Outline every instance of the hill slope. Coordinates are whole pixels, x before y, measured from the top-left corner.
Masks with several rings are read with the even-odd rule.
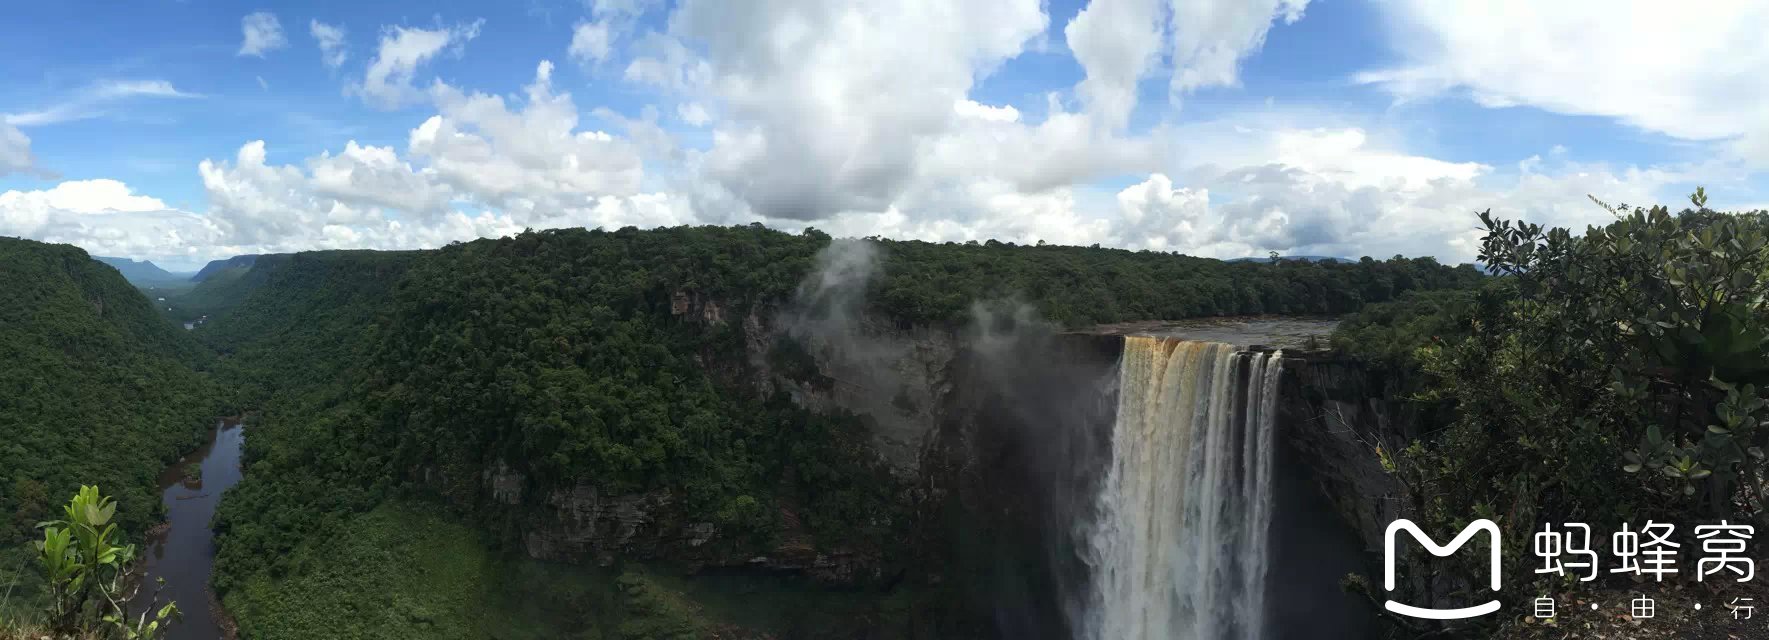
[[[220,314],[246,299],[251,290],[263,283],[263,274],[268,270],[255,270],[253,266],[262,261],[269,263],[284,259],[288,255],[250,255],[212,262],[201,272],[184,283],[185,290],[169,295],[162,307],[167,317],[177,322],[200,322]]]
[[[1338,257],[1321,256],[1299,255],[1292,255],[1288,256],[1277,256],[1276,260],[1292,260],[1312,262],[1350,263],[1356,261]],[[1273,258],[1268,257],[1245,257],[1229,259],[1228,262],[1244,262],[1267,263],[1273,262]]]
[[[209,280],[229,271],[242,272],[254,265],[259,255],[241,255],[225,259],[211,261],[195,274],[190,276],[189,280],[193,282],[203,282]]]
[[[771,318],[832,266],[831,239],[815,231],[794,235],[752,226],[617,231],[553,230],[411,253],[323,252],[263,257],[238,283],[241,299],[194,333],[223,354],[221,369],[241,384],[239,402],[264,409],[248,440],[246,480],[220,505],[216,587],[245,630],[260,632],[301,612],[279,589],[313,581],[324,555],[315,544],[376,526],[372,514],[394,500],[415,500],[457,513],[492,546],[552,555],[529,543],[555,510],[546,496],[603,495],[609,501],[653,500],[644,531],[679,530],[688,523],[709,523],[708,540],[636,540],[634,557],[719,564],[787,550],[873,559],[850,565],[874,571],[906,541],[908,489],[877,465],[865,419],[837,410],[817,413],[760,388],[751,318]],[[954,328],[967,322],[978,300],[1018,299],[1064,325],[1223,314],[1341,312],[1412,289],[1457,286],[1480,274],[1419,260],[1259,265],[1112,249],[878,241],[859,251],[877,270],[857,309],[885,326]],[[793,358],[779,341],[784,366]]]
[[[0,435],[0,471],[0,545],[10,546],[33,534],[34,523],[50,515],[49,509],[84,484],[96,484],[120,501],[123,528],[139,534],[158,505],[154,481],[164,465],[198,444],[216,411],[209,379],[197,370],[210,356],[188,334],[158,317],[145,297],[116,272],[75,247],[0,237],[0,363]]]
[[[183,283],[190,277],[189,273],[172,273],[149,261],[137,261],[132,259],[119,257],[93,256],[92,259],[111,266],[119,271],[127,281],[138,287]]]

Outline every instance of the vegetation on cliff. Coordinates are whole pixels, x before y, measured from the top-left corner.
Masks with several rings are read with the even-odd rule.
[[[241,256],[227,261],[216,260],[204,268],[203,272],[183,281],[176,287],[162,286],[157,290],[148,290],[149,296],[165,296],[167,300],[155,306],[168,319],[178,323],[200,321],[209,316],[223,312],[246,297],[246,293],[261,283],[256,278],[270,270],[253,272],[251,266],[258,256]]]
[[[582,567],[540,562],[497,552],[484,533],[434,504],[394,499],[343,522],[344,537],[306,540],[291,552],[293,570],[278,579],[259,574],[238,587],[239,594],[229,599],[244,636],[256,638],[351,638],[474,639],[492,637],[520,640],[555,638],[603,640],[701,639],[714,632],[727,638],[810,637],[849,637],[871,630],[905,636],[881,625],[871,593],[796,587],[777,580],[689,581],[669,576],[669,571],[627,561],[611,567]]]
[[[814,270],[830,239],[814,230],[795,235],[753,227],[544,231],[420,252],[336,251],[267,256],[201,284],[171,306],[211,318],[195,333],[166,322],[137,290],[75,248],[0,239],[0,360],[0,430],[16,435],[0,445],[0,539],[21,542],[49,512],[49,497],[93,481],[114,489],[122,506],[112,519],[123,536],[141,532],[157,507],[152,483],[164,465],[198,443],[211,416],[251,409],[258,415],[246,445],[247,479],[221,503],[215,585],[246,626],[277,637],[276,624],[305,625],[278,589],[327,586],[329,560],[312,545],[406,523],[470,522],[472,533],[435,542],[477,549],[504,572],[524,530],[557,493],[583,485],[609,496],[665,494],[679,524],[709,522],[718,532],[696,562],[785,549],[851,552],[902,569],[913,497],[911,484],[889,472],[872,449],[867,419],[841,412],[814,413],[760,383],[764,366],[822,389],[833,383],[797,341],[779,338],[757,362],[748,323],[773,324]],[[857,310],[887,325],[953,327],[966,321],[976,300],[1013,299],[1062,324],[1251,313],[1333,313],[1419,289],[1464,286],[1482,276],[1425,260],[1235,263],[1113,249],[873,240],[881,267]],[[387,556],[370,553],[350,561],[350,589],[411,578]],[[680,611],[651,578],[614,580],[630,610]],[[868,598],[843,615],[870,625],[914,607]],[[624,635],[721,624],[717,615],[681,622],[635,620]],[[493,495],[488,477],[510,477],[524,499]],[[428,575],[436,587],[474,582],[444,571]],[[385,636],[365,617],[364,637]]]
[[[730,329],[678,323],[670,314],[670,294],[686,277],[664,270],[677,257],[684,266],[714,258],[715,247],[741,252],[742,236],[778,243],[789,235],[735,228],[729,242],[705,242],[676,256],[664,237],[632,233],[630,242],[593,242],[591,232],[528,234],[513,240],[470,243],[396,263],[403,277],[367,278],[385,254],[300,255],[308,274],[275,275],[234,312],[214,322],[212,337],[244,379],[277,381],[248,445],[248,480],[223,504],[217,586],[225,591],[260,574],[282,575],[291,567],[283,552],[396,494],[441,494],[457,507],[472,508],[487,530],[513,536],[519,520],[545,504],[508,509],[488,496],[483,477],[498,464],[522,475],[524,495],[543,496],[583,480],[609,494],[669,490],[690,515],[723,527],[728,542],[767,550],[779,528],[775,515],[787,503],[800,507],[799,523],[826,541],[882,543],[902,518],[892,519],[898,485],[865,453],[863,435],[851,418],[810,414],[785,400],[732,392],[728,381],[716,381],[699,354],[741,358],[740,336]],[[765,277],[766,268],[731,270],[732,279]],[[781,263],[762,246],[753,266]],[[306,337],[319,348],[284,352]],[[328,284],[331,276],[352,280],[348,287]]]
[[[149,261],[138,261],[126,258],[98,256],[91,256],[96,260],[114,268],[131,284],[145,292],[158,287],[174,287],[187,283],[189,274],[178,274],[172,273]]]
[[[146,299],[113,268],[97,262],[78,248],[0,237],[0,364],[0,474],[0,548],[10,549],[36,535],[33,525],[52,516],[56,496],[71,494],[83,484],[98,484],[113,492],[122,505],[114,520],[132,535],[144,531],[159,504],[154,482],[163,466],[199,443],[216,413],[211,383],[202,371],[211,356],[185,332],[157,316]]]
[[[916,322],[964,322],[976,301],[1013,298],[1030,304],[1046,319],[1070,327],[1129,321],[1236,315],[1281,314],[1293,315],[1350,313],[1370,303],[1389,301],[1409,291],[1471,287],[1483,277],[1471,266],[1447,267],[1430,258],[1363,259],[1357,262],[1281,260],[1272,263],[1230,262],[1160,252],[1062,246],[1018,246],[991,241],[982,245],[880,240],[884,271],[871,297],[873,310],[881,315]]]
[[[1697,548],[1690,527],[1724,520],[1769,525],[1765,502],[1765,389],[1769,389],[1769,215],[1711,212],[1698,189],[1691,208],[1675,214],[1664,208],[1613,207],[1617,222],[1579,234],[1480,216],[1486,230],[1480,257],[1499,276],[1470,296],[1418,297],[1399,307],[1374,307],[1343,328],[1335,341],[1371,359],[1413,367],[1425,373],[1416,386],[1417,400],[1447,407],[1450,423],[1428,426],[1417,443],[1389,443],[1388,462],[1413,495],[1413,515],[1445,532],[1479,517],[1494,519],[1509,540],[1528,540],[1547,523],[1584,522],[1606,529],[1649,521],[1677,523],[1685,548]],[[1528,544],[1507,547],[1507,574],[1528,576]],[[1402,358],[1397,344],[1412,345],[1411,358]],[[1608,535],[1598,535],[1595,546],[1607,550]]]
[[[863,418],[809,412],[784,397],[760,394],[746,349],[744,324],[751,315],[770,323],[806,280],[830,238],[814,231],[794,236],[753,226],[604,231],[554,230],[412,253],[328,252],[264,257],[245,277],[247,296],[198,332],[224,355],[222,369],[242,383],[238,403],[263,409],[247,442],[247,478],[222,504],[216,584],[244,625],[272,624],[257,612],[277,610],[274,584],[307,579],[304,544],[339,536],[391,498],[441,497],[479,524],[489,548],[519,546],[519,532],[548,509],[545,497],[585,482],[607,496],[667,491],[682,522],[710,522],[721,532],[709,553],[743,559],[791,540],[907,560],[888,551],[906,543],[908,486],[885,470],[871,451]],[[957,325],[978,299],[1012,297],[1069,324],[1229,313],[1345,311],[1413,289],[1463,285],[1480,274],[1420,260],[1351,263],[1232,264],[1158,253],[1082,248],[880,241],[880,273],[866,293],[863,312],[903,325]],[[493,472],[515,479],[525,500],[506,505],[486,480]],[[684,297],[718,310],[679,308]],[[797,346],[784,340],[768,350],[776,356]]]

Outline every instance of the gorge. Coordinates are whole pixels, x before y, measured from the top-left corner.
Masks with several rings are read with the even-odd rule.
[[[608,471],[548,467],[568,445],[532,438],[547,431],[487,429],[559,402],[544,393],[500,393],[474,359],[523,357],[550,365],[557,356],[520,337],[526,325],[575,345],[604,339],[542,324],[546,318],[595,318],[594,302],[556,293],[544,300],[562,306],[532,319],[497,307],[498,296],[401,286],[382,322],[393,341],[382,343],[375,377],[406,381],[395,405],[361,412],[409,416],[386,431],[359,427],[369,420],[332,409],[332,434],[359,449],[393,451],[391,471],[351,472],[325,489],[344,490],[380,473],[403,478],[482,525],[524,558],[618,569],[638,562],[693,576],[792,576],[826,588],[912,602],[907,614],[868,609],[849,624],[886,625],[888,637],[1105,638],[1107,620],[1120,619],[1096,590],[1107,539],[1093,535],[1116,451],[1125,347],[1155,338],[1211,360],[1211,366],[1186,368],[1186,394],[1236,406],[1204,417],[1164,414],[1156,427],[1178,448],[1187,429],[1217,434],[1215,454],[1169,451],[1171,468],[1144,467],[1144,478],[1177,487],[1189,472],[1234,487],[1212,490],[1205,481],[1188,483],[1194,493],[1147,506],[1180,520],[1140,550],[1169,559],[1162,579],[1130,595],[1169,612],[1149,636],[1305,638],[1326,627],[1361,630],[1369,618],[1336,584],[1346,571],[1365,570],[1364,548],[1320,491],[1325,482],[1290,449],[1311,416],[1279,423],[1279,413],[1305,411],[1296,388],[1310,341],[1331,330],[1331,322],[1282,320],[1118,326],[1067,332],[1014,305],[974,308],[961,323],[902,322],[868,307],[891,261],[851,260],[826,250],[782,302],[759,302],[706,287],[673,286],[655,295],[657,342],[678,345],[659,364],[679,381],[672,394],[710,384],[724,404],[747,397],[782,398],[750,409],[736,403],[708,416],[741,433],[745,413],[804,430],[790,446],[817,458],[779,454],[788,484],[762,483],[721,505],[697,506],[709,496],[650,478],[631,485]],[[335,335],[326,324],[281,324],[364,307],[348,298],[305,305],[310,290],[277,285],[278,274],[299,266],[320,282],[349,275],[348,285],[321,291],[371,295],[371,273],[402,283],[431,282],[460,252],[448,252],[403,268],[379,255],[374,262],[263,259],[270,285],[202,330],[267,335]],[[1205,548],[1226,548],[1219,576],[1195,580],[1179,562]],[[270,420],[254,442],[285,449],[306,428]],[[239,517],[224,513],[219,522],[232,538],[222,558],[257,545]],[[353,460],[328,440],[270,459]],[[1250,566],[1288,557],[1281,584],[1267,586]],[[429,346],[405,324],[442,336],[472,336],[449,350]],[[246,602],[242,624],[295,612]],[[258,502],[249,465],[239,509],[289,509]],[[773,502],[778,518],[746,515],[744,495]],[[742,437],[751,456],[775,446],[758,430]],[[1280,524],[1264,544],[1245,520],[1258,517]],[[629,366],[612,362],[561,367],[559,375]],[[487,408],[541,401],[537,408],[487,414]],[[1262,484],[1270,498],[1244,499],[1235,492]],[[1115,561],[1140,566],[1147,559],[1127,550]],[[1287,595],[1263,606],[1257,600],[1270,588]],[[259,315],[254,307],[275,302],[278,313]],[[233,599],[265,592],[223,589]],[[643,373],[624,387],[650,388]]]
[[[154,603],[177,602],[184,612],[182,621],[168,630],[166,640],[211,640],[224,637],[219,612],[210,610],[215,599],[208,588],[216,548],[209,524],[225,491],[239,481],[241,448],[245,429],[236,419],[218,422],[203,446],[167,470],[160,478],[162,503],[166,508],[166,522],[154,530],[144,550],[141,571],[142,586],[136,605],[145,608]]]
[[[982,597],[970,605],[990,617],[1003,636],[1037,638],[1315,638],[1326,632],[1361,638],[1374,624],[1368,604],[1342,592],[1338,582],[1348,573],[1368,573],[1381,533],[1350,526],[1356,507],[1391,489],[1362,474],[1371,454],[1352,434],[1390,416],[1390,408],[1358,397],[1370,388],[1361,371],[1315,346],[1335,323],[1313,318],[1259,318],[1107,326],[1052,334],[1032,327],[1001,327],[931,340],[929,335],[872,327],[872,344],[901,340],[902,359],[877,368],[873,379],[849,377],[855,388],[933,389],[936,401],[923,432],[901,423],[891,432],[922,443],[917,473],[935,512],[954,513],[925,536],[950,544],[917,562],[950,567],[942,573]],[[937,364],[923,362],[928,353],[952,354]],[[845,398],[857,410],[867,403],[850,395]]]
[[[1021,638],[1277,638],[1362,637],[1374,629],[1368,605],[1340,590],[1339,581],[1348,573],[1368,573],[1380,532],[1349,527],[1347,506],[1365,503],[1370,493],[1389,490],[1314,452],[1328,449],[1350,457],[1369,452],[1327,414],[1348,415],[1341,407],[1323,405],[1319,398],[1348,391],[1311,384],[1358,385],[1358,374],[1345,370],[1324,380],[1309,357],[1324,358],[1328,352],[1308,348],[1332,322],[1270,318],[1152,326],[1103,328],[1107,335],[1072,333],[1027,340],[1013,366],[1028,370],[1005,387],[1026,390],[1015,400],[987,402],[969,418],[976,438],[994,442],[994,457],[973,449],[971,473],[986,477],[960,489],[965,504],[1010,504],[1021,511],[998,522],[965,524],[984,531],[1028,531],[1038,551],[1003,558],[983,572],[1015,576],[1015,567],[1038,566],[1045,574],[1026,580],[1049,588],[992,603]],[[1028,489],[1039,497],[1009,498]]]
[[[1099,476],[1053,492],[1079,494],[1082,486],[1096,487],[1091,503],[1083,496],[1072,516],[1084,570],[1059,588],[1078,601],[1067,604],[1080,615],[1067,623],[1074,637],[1090,639],[1242,638],[1307,637],[1327,628],[1361,632],[1363,622],[1354,610],[1286,617],[1267,608],[1268,593],[1285,592],[1315,601],[1320,592],[1293,583],[1285,590],[1268,585],[1268,575],[1285,571],[1274,566],[1273,519],[1278,506],[1275,463],[1292,445],[1279,441],[1280,393],[1300,391],[1297,384],[1284,385],[1284,351],[1261,346],[1254,350],[1223,342],[1143,335],[1091,336],[1077,334],[1044,338],[1092,349],[1121,350],[1103,383],[1081,387],[1112,405],[1110,424],[1104,464],[1077,464],[1076,477],[1091,473]],[[222,637],[204,608],[214,547],[207,524],[223,492],[238,480],[242,428],[231,422],[219,426],[202,449],[168,470],[162,482],[169,521],[147,548],[145,579],[166,578],[169,588],[159,597],[186,603],[186,620],[172,629],[170,638],[197,640]],[[1144,327],[1150,331],[1242,341],[1289,342],[1332,327],[1331,322],[1259,319]],[[626,532],[626,543],[635,543],[655,521],[654,506],[631,505],[575,521],[590,532],[606,528],[600,517],[623,519],[642,528]],[[1290,472],[1285,504],[1324,503],[1313,482],[1294,483],[1313,474]],[[561,560],[557,539],[572,539],[570,532],[530,532],[529,554]],[[1308,557],[1311,563],[1338,560],[1348,572],[1360,570],[1356,549],[1344,544],[1328,550],[1335,558]],[[771,558],[772,568],[814,574],[832,569]],[[1300,534],[1312,540],[1339,523],[1317,518]],[[493,486],[521,486],[509,477],[493,477]],[[200,465],[200,476],[188,477],[187,465]],[[1288,358],[1292,365],[1307,369],[1306,360]]]
[[[1355,415],[1359,391],[1329,388],[1358,374],[1321,376],[1319,342],[1334,316],[1415,288],[1459,287],[1470,273],[1427,262],[1228,264],[1157,253],[1078,248],[833,240],[819,234],[711,227],[643,231],[555,230],[415,252],[339,251],[260,256],[236,276],[196,285],[209,320],[188,331],[115,300],[133,295],[95,272],[96,285],[59,292],[63,314],[142,326],[188,364],[158,366],[194,379],[187,414],[255,416],[240,453],[242,478],[216,505],[212,588],[247,637],[554,637],[578,631],[602,638],[729,637],[1306,637],[1325,628],[1360,634],[1370,620],[1336,582],[1368,564],[1359,509],[1370,479],[1348,471],[1372,457],[1361,444],[1318,422],[1326,410]],[[54,491],[88,477],[119,488],[133,528],[149,519],[150,489],[48,466],[29,473]],[[139,450],[157,470],[201,440],[201,420],[154,432],[165,443]],[[1259,322],[1149,323],[1143,319],[1276,313]],[[0,485],[0,496],[23,522],[38,500]],[[44,267],[45,279],[88,260],[69,247]]]

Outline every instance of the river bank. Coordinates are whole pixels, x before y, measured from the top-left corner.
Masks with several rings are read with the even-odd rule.
[[[218,421],[204,445],[167,468],[159,478],[161,500],[166,508],[166,521],[152,530],[142,554],[142,588],[135,601],[135,610],[141,610],[151,602],[178,602],[184,618],[169,629],[166,640],[232,640],[235,627],[208,587],[216,550],[210,523],[223,493],[240,480],[244,424],[237,418],[225,418]]]

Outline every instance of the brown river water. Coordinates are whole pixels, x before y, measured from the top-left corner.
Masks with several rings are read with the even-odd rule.
[[[223,627],[212,611],[208,584],[215,556],[215,547],[210,523],[224,491],[239,481],[244,428],[237,420],[221,420],[203,447],[182,459],[160,476],[161,498],[167,508],[166,526],[159,528],[150,538],[144,553],[143,586],[133,609],[136,615],[154,593],[156,578],[165,578],[166,584],[159,594],[159,603],[176,602],[183,613],[183,618],[172,626],[166,636],[168,640],[219,640],[225,637]],[[185,467],[193,463],[201,466],[200,479],[186,481]]]

